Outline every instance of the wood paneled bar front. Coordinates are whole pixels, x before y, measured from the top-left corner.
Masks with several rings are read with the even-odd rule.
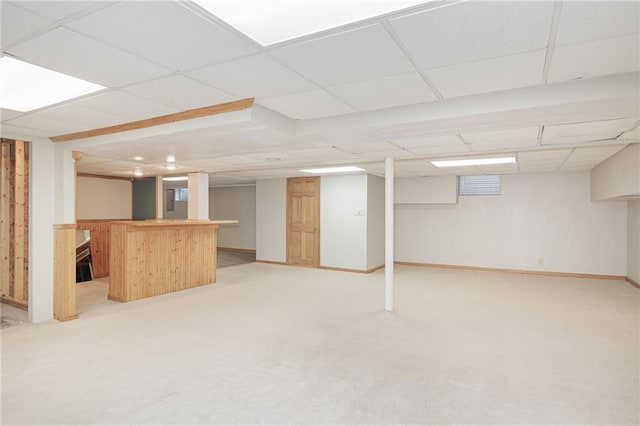
[[[110,235],[109,300],[124,302],[178,291],[216,282],[217,250],[217,229],[220,224],[238,223],[233,220],[222,221],[204,220],[148,220],[146,221],[116,221],[110,223]]]

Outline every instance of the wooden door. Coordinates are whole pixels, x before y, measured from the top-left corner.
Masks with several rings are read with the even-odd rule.
[[[320,177],[315,177],[291,178],[287,180],[287,260],[288,264],[318,267],[320,262]]]

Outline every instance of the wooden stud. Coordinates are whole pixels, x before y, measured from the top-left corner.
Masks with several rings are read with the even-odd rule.
[[[10,239],[10,195],[9,176],[10,172],[9,165],[9,143],[2,140],[1,145],[0,180],[0,273],[0,296],[5,297],[10,295],[10,264],[9,257],[11,240]]]
[[[25,181],[24,152],[24,141],[15,141],[15,169],[14,192],[15,196],[14,206],[14,292],[13,296],[14,300],[21,302],[25,301],[24,287],[25,273],[25,259],[24,255],[25,243],[25,219],[24,215],[25,207],[25,190],[24,185]]]
[[[240,100],[209,106],[142,120],[127,123],[118,125],[85,131],[56,136],[49,138],[54,142],[61,142],[87,138],[128,131],[181,121],[207,116],[236,111],[251,108],[254,103],[254,98],[248,98]]]

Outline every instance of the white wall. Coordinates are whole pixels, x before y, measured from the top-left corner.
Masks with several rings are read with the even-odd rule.
[[[640,200],[628,201],[627,220],[627,271],[626,276],[638,283],[640,283]]]
[[[286,262],[286,178],[276,179],[258,180],[256,183],[256,259],[260,260],[280,262]]]
[[[385,211],[384,207],[385,199],[385,182],[384,178],[367,174],[367,269],[375,268],[384,265],[385,255]]]
[[[237,225],[220,225],[218,232],[218,247],[247,249],[256,250],[256,186],[237,186],[235,187],[226,187],[210,188],[209,193],[209,217],[216,220],[233,219],[240,221]]]
[[[601,200],[612,199],[617,197],[640,196],[640,144],[631,144],[624,149],[591,170],[591,200]]]
[[[106,179],[89,177],[77,177],[77,219],[131,219],[132,215],[132,182],[127,180]]]
[[[320,215],[320,266],[363,270],[367,270],[367,175],[321,176]]]
[[[503,175],[502,180],[502,196],[475,196],[459,197],[458,205],[397,205],[395,212],[396,235],[395,250],[397,261],[548,271],[620,275],[626,275],[627,203],[622,201],[591,202],[589,191],[589,172],[573,173]]]
[[[455,204],[457,201],[457,178],[454,174],[450,176],[418,177],[416,178],[399,178],[394,180],[394,200],[395,204]]]

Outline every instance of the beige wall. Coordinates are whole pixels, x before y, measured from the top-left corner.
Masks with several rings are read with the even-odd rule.
[[[245,249],[256,250],[256,186],[237,186],[235,187],[226,187],[210,188],[209,193],[209,218],[217,220],[223,220],[230,219],[239,221],[238,225],[220,225],[218,232],[218,247]]]
[[[627,267],[627,201],[591,202],[589,195],[589,172],[575,173],[531,174],[502,175],[502,196],[473,196],[459,197],[459,203],[452,205],[396,205],[395,214],[396,233],[395,250],[396,260],[414,262],[531,270],[616,275],[625,276]]]
[[[627,276],[637,283],[640,283],[640,200],[628,201],[627,220]]]
[[[367,174],[367,269],[371,269],[383,265],[385,261],[385,182],[384,178]]]
[[[258,180],[256,183],[256,259],[261,260],[280,262],[286,262],[286,202],[287,182],[285,178],[275,179]]]
[[[77,205],[77,219],[132,219],[132,181],[124,180],[108,179],[88,177],[77,177],[77,197],[76,201]]]
[[[457,201],[457,176],[453,175],[449,176],[422,177],[412,178],[395,178],[394,199],[395,204],[455,204]]]

